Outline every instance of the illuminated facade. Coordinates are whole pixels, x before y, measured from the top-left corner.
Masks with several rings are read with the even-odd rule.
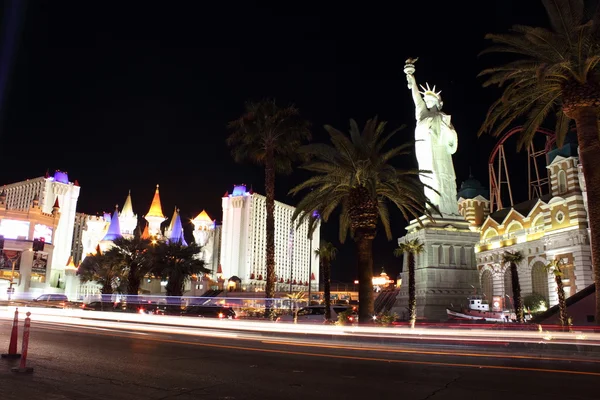
[[[243,184],[234,187],[232,194],[227,193],[222,199],[223,218],[221,244],[221,263],[218,272],[225,280],[235,277],[239,278],[247,291],[264,290],[266,277],[266,197],[247,190]],[[277,280],[276,290],[288,291],[292,285],[292,290],[307,290],[309,279],[313,288],[318,287],[319,267],[319,259],[315,252],[319,245],[320,237],[320,225],[315,231],[311,241],[308,236],[308,223],[306,222],[296,229],[291,220],[295,207],[275,201],[275,272]],[[309,264],[312,272],[309,278]]]
[[[480,225],[480,240],[475,247],[481,289],[486,298],[493,300],[493,306],[508,308],[512,307],[512,287],[509,268],[501,262],[503,253],[507,251],[521,251],[525,259],[518,267],[519,279],[523,298],[534,293],[543,296],[550,306],[557,304],[557,293],[553,275],[546,271],[545,267],[552,259],[561,258],[566,264],[563,280],[567,297],[583,289],[593,283],[593,276],[587,218],[585,188],[576,149],[573,144],[568,144],[562,148],[548,153],[549,164],[547,166],[551,189],[550,194],[486,215],[485,205],[479,208],[469,203],[472,199],[460,199],[462,213],[479,216],[473,225]],[[486,203],[480,200],[480,204]]]
[[[49,287],[58,288],[64,283],[64,279],[61,281],[61,270],[64,278],[64,268],[52,268],[56,247],[55,243],[57,230],[61,216],[59,207],[55,204],[50,213],[43,212],[38,198],[36,194],[28,207],[23,208],[21,202],[19,209],[8,207],[8,194],[3,190],[0,194],[0,234],[4,236],[4,246],[0,254],[0,298],[5,298],[11,281],[13,282],[12,287],[15,293],[29,292],[42,293]],[[33,239],[43,238],[45,243],[42,251],[33,251],[32,246]]]
[[[60,218],[53,234],[54,247],[52,259],[50,263],[52,270],[57,271],[64,268],[67,264],[70,255],[73,238],[76,208],[80,190],[78,183],[70,182],[66,172],[56,171],[53,176],[48,175],[20,182],[4,185],[4,191],[6,195],[5,206],[7,210],[28,210],[36,197],[41,211],[46,214],[52,214],[55,205],[60,206]]]

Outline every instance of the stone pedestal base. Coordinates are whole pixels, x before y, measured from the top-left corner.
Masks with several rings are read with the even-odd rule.
[[[415,277],[417,312],[417,320],[443,321],[447,319],[446,308],[466,305],[468,296],[475,293],[475,289],[479,289],[479,283],[476,263],[474,253],[474,246],[479,240],[480,236],[478,232],[474,232],[469,229],[469,222],[461,216],[436,217],[435,221],[429,221],[424,217],[412,221],[407,228],[407,235],[399,239],[399,243],[409,240],[419,239],[424,245],[424,252],[416,256]],[[408,318],[408,258],[405,253],[403,262],[402,285],[391,312],[396,312],[403,320]]]

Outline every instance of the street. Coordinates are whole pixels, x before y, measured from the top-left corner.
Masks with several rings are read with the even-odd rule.
[[[33,321],[28,363],[35,371],[29,375],[12,373],[9,368],[19,362],[0,359],[0,399],[79,399],[319,399],[401,398],[408,400],[477,398],[486,400],[501,399],[595,399],[600,376],[599,358],[580,361],[577,355],[545,354],[543,359],[501,351],[402,347],[381,347],[374,344],[355,346],[330,342],[311,342],[281,337],[267,338],[240,333],[198,329],[198,336],[143,332],[114,323],[113,328],[72,326],[64,324]],[[11,320],[0,318],[0,351],[5,352],[8,347]]]

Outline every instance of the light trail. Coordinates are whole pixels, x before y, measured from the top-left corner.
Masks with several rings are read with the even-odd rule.
[[[600,372],[566,370],[547,368],[517,367],[502,365],[494,365],[463,363],[454,363],[412,360],[378,357],[352,356],[326,353],[307,352],[261,348],[241,346],[216,344],[150,337],[143,337],[142,340],[164,343],[208,348],[212,348],[252,352],[272,354],[278,354],[319,358],[338,359],[353,361],[365,361],[385,363],[420,365],[439,367],[448,367],[469,368],[527,372],[550,373],[566,375],[600,376]],[[99,335],[131,339],[128,335],[113,333],[101,333],[97,332]],[[62,331],[65,329],[51,328],[51,330],[58,330]]]
[[[224,337],[224,332],[214,332],[214,330],[229,331],[230,337],[238,337],[235,332],[279,334],[305,334],[331,338],[384,339],[395,341],[409,340],[424,343],[431,341],[459,344],[475,343],[505,345],[511,343],[587,345],[588,346],[600,346],[600,332],[567,332],[513,331],[486,329],[457,330],[450,328],[440,328],[430,329],[426,328],[390,327],[314,325],[292,324],[256,321],[226,320],[200,318],[92,311],[73,309],[58,309],[22,307],[21,311],[31,311],[33,320],[67,323],[74,325],[115,327],[115,323],[132,330],[179,334],[185,331],[186,334],[199,335],[197,328],[211,329],[215,336]],[[15,308],[10,307],[4,312],[0,311],[0,315],[11,319]],[[201,335],[210,335],[206,330]]]

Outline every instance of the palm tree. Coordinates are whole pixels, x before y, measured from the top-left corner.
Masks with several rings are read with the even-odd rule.
[[[80,265],[77,272],[82,283],[93,281],[101,285],[101,293],[104,295],[114,293],[114,287],[120,286],[119,285],[120,280],[124,277],[124,265],[122,261],[112,256],[105,253],[99,253],[86,256]]]
[[[294,188],[289,193],[296,194],[304,190],[309,189],[304,198],[300,200],[292,218],[300,223],[309,221],[309,231],[314,228],[317,221],[311,217],[314,210],[320,210],[322,219],[326,222],[335,209],[340,209],[340,242],[344,242],[349,230],[351,238],[356,242],[359,280],[359,322],[364,323],[371,322],[374,309],[372,277],[373,254],[371,246],[376,235],[378,222],[382,224],[388,240],[392,239],[388,207],[388,201],[396,206],[407,220],[426,214],[431,219],[431,214],[426,204],[431,205],[423,193],[423,187],[417,176],[424,171],[412,170],[400,170],[391,165],[390,161],[398,156],[411,154],[412,142],[384,151],[384,147],[398,130],[383,135],[386,123],[375,118],[368,121],[361,133],[355,120],[350,120],[350,134],[348,135],[330,126],[325,126],[333,145],[313,144],[301,147],[300,151],[310,159],[301,167],[316,174]]]
[[[324,283],[323,287],[324,291],[325,315],[325,321],[331,321],[331,262],[336,259],[338,249],[330,242],[322,241],[321,240],[320,247],[315,250],[315,255],[319,256],[321,266],[323,273]]]
[[[502,257],[502,262],[509,265],[511,273],[512,288],[513,294],[513,299],[516,317],[517,322],[521,323],[524,322],[524,313],[523,300],[521,294],[520,284],[517,267],[519,263],[523,262],[524,257],[522,253],[518,251],[514,252],[505,251]]]
[[[132,239],[121,237],[114,240],[113,245],[106,253],[107,256],[121,260],[125,268],[127,286],[127,295],[138,295],[142,280],[150,271],[152,264],[152,255],[149,249],[150,243],[150,239],[142,239],[137,233]]]
[[[567,311],[566,298],[564,290],[564,286],[562,280],[563,272],[562,268],[564,265],[560,258],[556,258],[546,265],[546,270],[554,275],[554,277],[557,287],[558,300],[559,312],[559,322],[563,328],[569,328],[569,319]]]
[[[408,255],[408,282],[409,304],[409,323],[411,328],[414,328],[416,321],[416,295],[415,272],[415,256],[424,252],[424,244],[420,242],[418,238],[412,240],[406,240],[405,243],[401,243],[394,251],[394,255],[397,257],[406,254]]]
[[[295,292],[287,294],[286,293],[286,298],[290,299],[293,316],[293,320],[294,324],[297,324],[298,318],[298,310],[299,312],[298,302],[300,302],[304,301],[305,297],[305,293],[302,291],[298,292]]]
[[[259,102],[250,102],[246,104],[244,114],[239,118],[230,122],[227,126],[233,131],[227,139],[227,143],[232,149],[232,154],[236,162],[250,161],[265,167],[266,215],[266,281],[265,294],[266,298],[273,298],[275,294],[275,221],[274,212],[275,190],[275,173],[288,174],[292,172],[292,162],[297,159],[297,149],[305,141],[310,139],[309,123],[299,117],[299,110],[292,105],[282,108],[278,106],[274,100],[264,100]]]
[[[555,119],[557,142],[561,146],[569,128],[570,120],[575,122],[579,146],[579,152],[588,194],[588,217],[591,236],[591,248],[596,288],[600,286],[600,200],[600,148],[598,116],[600,109],[600,15],[597,7],[583,0],[558,1],[554,0],[542,0],[550,21],[551,29],[518,25],[513,27],[509,34],[489,34],[485,36],[495,44],[482,53],[507,53],[517,56],[511,61],[497,67],[483,70],[479,75],[487,77],[484,86],[503,86],[503,94],[490,108],[479,133],[489,132],[496,136],[502,134],[505,129],[519,119],[523,118],[525,122],[519,141],[519,148],[530,144],[536,131],[546,119]],[[596,321],[600,325],[600,292],[596,291]]]
[[[180,242],[170,241],[159,241],[153,251],[154,263],[153,272],[157,275],[161,276],[162,279],[167,280],[166,288],[166,295],[179,297],[183,295],[185,285],[190,279],[192,275],[210,272],[204,265],[204,261],[196,257],[202,250],[200,246],[194,242],[186,246]]]

